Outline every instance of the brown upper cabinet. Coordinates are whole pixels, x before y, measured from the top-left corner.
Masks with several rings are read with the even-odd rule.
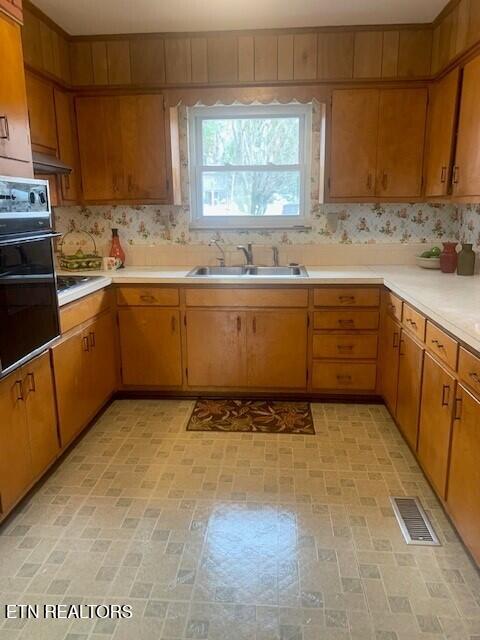
[[[53,84],[37,76],[27,72],[26,79],[27,99],[30,125],[32,149],[41,152],[56,155],[57,151],[57,139],[55,109]]]
[[[0,94],[0,158],[6,158],[31,163],[31,154],[27,104],[20,27],[7,18],[0,16],[0,51],[1,71]]]
[[[426,197],[447,196],[451,177],[453,158],[453,151],[460,72],[457,68],[432,86],[430,92],[427,146],[425,177],[426,181],[425,192]]]
[[[163,96],[158,94],[136,95],[81,97],[76,99],[76,108],[80,158],[84,200],[94,202],[123,201],[169,202],[170,194],[169,165],[168,159],[165,108]]]
[[[329,195],[333,198],[375,197],[390,198],[421,197],[427,98],[427,89],[414,89],[359,89],[334,91],[332,103],[332,126],[330,146],[330,182]]]
[[[480,96],[480,55],[464,66],[458,131],[455,163],[453,171],[453,194],[458,197],[473,196],[480,196],[480,112],[479,108]]]
[[[54,95],[56,122],[58,145],[58,157],[73,170],[69,175],[61,176],[61,196],[62,202],[69,203],[73,203],[79,201],[81,194],[81,188],[76,131],[73,96],[55,88]]]

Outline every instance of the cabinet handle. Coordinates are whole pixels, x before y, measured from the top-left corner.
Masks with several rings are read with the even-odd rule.
[[[393,335],[392,347],[396,349],[397,348],[398,348],[400,343],[399,341],[399,337],[400,337],[398,332],[394,332]]]
[[[340,326],[344,326],[353,327],[354,325],[354,320],[352,319],[339,319],[338,321],[340,325]]]
[[[480,376],[475,372],[471,372],[470,371],[469,376],[476,384],[480,383]]]
[[[454,166],[453,175],[453,183],[456,184],[459,182],[459,166]]]
[[[445,183],[446,182],[447,168],[446,166],[443,166],[441,170],[441,183]]]
[[[462,399],[462,398],[457,397],[455,400],[454,420],[458,421],[459,420],[461,419]]]
[[[354,347],[354,345],[350,345],[352,344],[348,345],[337,345],[337,350],[340,352],[349,352],[353,351]]]
[[[90,350],[89,347],[89,340],[87,336],[83,336],[82,340],[83,342],[83,349],[86,353],[87,352]]]
[[[31,392],[35,392],[36,390],[36,386],[35,377],[34,373],[31,372],[27,374],[27,377],[29,381],[29,387],[28,391]]]
[[[89,346],[93,348],[95,348],[96,344],[96,341],[95,332],[91,331],[93,332],[89,332]]]
[[[339,297],[339,301],[342,302],[355,302],[355,298],[356,299],[354,295],[340,295]]]
[[[406,353],[402,352],[402,345],[406,342],[401,338],[399,342],[399,354],[400,356],[404,356],[405,354]]]
[[[155,302],[156,299],[155,298],[153,295],[143,294],[144,295],[140,295],[140,300],[146,302]]]
[[[15,383],[17,390],[17,400],[24,400],[24,394],[23,381],[21,380],[17,380]]]
[[[237,316],[237,321],[236,319],[237,325],[237,331],[240,332],[241,330],[241,317],[239,316]]]
[[[171,319],[171,329],[172,333],[174,333],[176,329],[176,320],[175,316],[172,316]]]
[[[443,385],[442,390],[442,406],[449,406],[450,388],[450,386],[448,385]],[[448,395],[446,399],[445,397],[446,393],[448,390]]]
[[[70,189],[70,178],[69,174],[66,174],[64,177],[64,181],[65,189],[68,190]]]
[[[256,316],[254,316],[253,319],[252,323],[253,333],[256,334]]]
[[[388,185],[388,174],[385,172],[383,172],[382,179],[382,186],[383,190],[386,190]]]
[[[444,345],[440,343],[439,342],[437,339],[432,339],[431,342],[433,344],[439,349],[443,349],[444,347]]]
[[[351,375],[345,374],[337,374],[336,378],[337,378],[338,381],[350,382],[352,379]]]
[[[7,140],[10,138],[9,133],[8,117],[5,115],[1,116],[0,117],[0,139]]]

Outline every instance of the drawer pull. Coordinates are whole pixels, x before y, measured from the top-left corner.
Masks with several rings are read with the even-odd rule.
[[[144,302],[155,302],[156,300],[156,298],[152,295],[147,294],[144,294],[140,295],[140,300],[142,300]]]
[[[410,324],[411,326],[416,328],[417,327],[417,323],[411,319],[407,317],[406,322]]]
[[[449,406],[450,392],[450,385],[443,385],[442,390],[442,406]],[[448,392],[448,394],[445,393]]]
[[[353,319],[339,319],[338,322],[340,326],[344,326],[353,327],[354,325],[355,324]]]
[[[433,344],[439,349],[443,349],[444,347],[444,345],[440,343],[439,342],[437,339],[432,339],[431,342]]]
[[[469,376],[476,384],[480,383],[480,376],[475,372],[469,372]]]
[[[339,382],[351,382],[352,378],[351,375],[347,374],[337,374],[337,376],[336,377]]]
[[[340,296],[339,297],[339,301],[342,302],[355,302],[356,299],[354,295],[342,295]]]
[[[354,347],[354,345],[339,345],[341,344],[337,345],[337,350],[340,352],[349,352],[353,351]]]
[[[456,421],[461,419],[462,399],[457,397],[455,400],[455,404],[454,419]]]

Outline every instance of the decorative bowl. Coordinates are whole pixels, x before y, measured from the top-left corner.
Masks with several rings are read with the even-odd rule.
[[[426,257],[416,256],[416,262],[417,266],[425,269],[429,269],[440,270],[440,258],[438,257],[424,258]]]

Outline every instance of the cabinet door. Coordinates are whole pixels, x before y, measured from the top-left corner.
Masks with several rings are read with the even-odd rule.
[[[60,159],[73,169],[69,175],[61,176],[61,194],[63,202],[73,203],[78,201],[80,197],[80,191],[79,168],[73,105],[73,98],[68,94],[58,89],[54,89],[54,94],[58,141],[58,151]]]
[[[329,193],[331,197],[364,197],[373,196],[375,189],[375,181],[379,100],[379,91],[372,89],[334,90],[332,101],[332,123],[330,149],[330,186]]]
[[[476,561],[480,564],[480,468],[479,462],[480,456],[480,401],[460,386],[457,393],[457,404],[455,420],[453,426],[451,454],[448,484],[447,502],[450,513],[464,541],[471,551]]]
[[[186,332],[187,338],[187,353],[188,385],[194,387],[247,387],[247,380],[246,313],[241,311],[205,310],[190,310],[186,312],[187,324]]]
[[[453,193],[458,196],[480,196],[480,114],[479,110],[480,98],[480,55],[464,66],[461,98],[459,124],[457,138],[456,158],[453,176]]]
[[[386,314],[383,319],[381,338],[381,387],[384,400],[394,416],[396,411],[398,382],[399,360],[400,330],[400,325],[391,317]]]
[[[376,195],[386,197],[420,197],[422,189],[422,179],[426,117],[427,89],[388,89],[380,91],[380,108],[377,165]]]
[[[180,328],[180,315],[178,310],[153,307],[131,307],[118,310],[120,339],[122,379],[125,385],[173,387],[182,385],[181,343]]]
[[[304,389],[306,385],[307,359],[307,312],[303,310],[274,309],[266,311],[252,311],[247,314],[247,344],[248,350],[247,375],[249,387],[268,388],[297,388]]]
[[[421,405],[418,445],[418,456],[424,470],[439,495],[443,498],[445,493],[452,418],[452,409],[455,397],[455,379],[429,355],[425,354],[422,388]]]
[[[160,95],[121,96],[121,113],[122,151],[124,162],[126,199],[149,199],[166,200],[168,193],[164,98]]]
[[[424,350],[404,331],[402,331],[399,354],[398,392],[397,397],[396,416],[398,424],[407,441],[414,451],[417,447],[418,424],[420,405],[420,399],[423,365]]]
[[[52,374],[50,364],[50,354],[48,352],[23,367],[24,385],[26,400],[27,420],[31,455],[32,469],[34,477],[39,477],[55,458],[59,451],[59,446]]]
[[[24,402],[25,392],[21,376],[21,369],[0,381],[0,491],[1,498],[0,516],[10,510],[26,491],[33,480],[31,465],[29,441]]]
[[[30,73],[26,73],[26,82],[27,98],[30,126],[30,131],[32,147],[37,151],[49,153],[55,155],[57,150],[57,138],[55,112],[53,85],[50,83]]]
[[[78,331],[52,348],[52,354],[59,423],[59,429],[61,444],[63,448],[77,435],[86,424],[90,417],[89,400],[90,381],[89,352],[88,337],[82,331]]]
[[[98,318],[85,332],[89,342],[90,364],[90,391],[89,395],[92,414],[97,412],[114,392],[117,386],[117,371],[116,342],[115,321],[112,313],[106,313]]]
[[[431,87],[429,107],[428,141],[426,163],[426,181],[425,196],[440,196],[447,195],[452,163],[455,120],[459,82],[459,69],[457,68]]]
[[[20,26],[5,18],[0,18],[0,52],[1,70],[0,93],[0,156],[27,162],[31,162],[31,153],[24,71]]]
[[[122,153],[122,139],[120,109],[120,103],[118,97],[81,97],[76,99],[76,108],[80,159],[84,200],[94,201],[106,201],[124,198],[124,177]]]

